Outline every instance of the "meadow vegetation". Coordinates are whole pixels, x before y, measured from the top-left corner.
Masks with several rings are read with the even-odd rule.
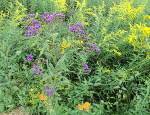
[[[116,115],[148,115],[150,112],[150,0],[66,0],[0,0],[0,113],[8,113],[19,107],[24,111],[28,112],[32,115]]]

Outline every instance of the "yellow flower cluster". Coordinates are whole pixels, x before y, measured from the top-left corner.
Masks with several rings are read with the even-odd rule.
[[[134,21],[132,20],[140,16],[144,11],[145,6],[143,5],[139,5],[138,8],[135,8],[132,6],[133,0],[129,2],[128,1],[126,2],[122,2],[118,5],[116,5],[113,7],[111,7],[110,11],[113,15],[114,12],[114,14],[118,14],[118,19],[122,20],[126,22],[127,21]]]
[[[66,2],[66,0],[49,0],[54,2],[55,9],[59,10],[56,12],[66,12],[67,10],[67,6],[68,6]]]
[[[8,14],[9,16],[12,20],[9,22],[15,25],[19,24],[18,23],[18,21],[19,21],[24,17],[26,16],[25,11],[27,10],[21,3],[16,0],[14,3],[10,2],[9,1],[9,5],[10,9],[13,9],[13,11],[9,11],[8,9]]]
[[[134,26],[130,25],[130,33],[127,37],[127,38],[124,39],[129,41],[128,42],[132,44],[134,48],[135,51],[136,49],[137,48],[141,48],[142,47],[150,49],[149,47],[149,43],[147,42],[148,38],[150,35],[150,27],[147,27],[146,24],[139,24],[141,25],[137,24],[132,25]]]
[[[71,46],[71,44],[66,42],[67,41],[62,41],[62,45],[61,43],[62,49],[61,54],[64,54],[65,52],[65,50],[66,48]]]
[[[150,19],[150,15],[146,15],[145,18],[146,19]]]
[[[83,0],[83,2],[82,3],[77,0],[76,1],[77,5],[76,6],[78,10],[78,14],[77,21],[83,24],[84,25],[89,25],[89,23],[85,21],[87,17],[83,16],[85,15],[86,1],[87,0]]]

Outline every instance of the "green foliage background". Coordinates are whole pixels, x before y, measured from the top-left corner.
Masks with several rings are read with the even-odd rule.
[[[39,114],[46,115],[44,114],[69,115],[79,115],[83,114],[90,115],[118,115],[122,114],[127,115],[148,115],[150,111],[150,6],[150,0],[139,1],[141,0],[107,0],[103,2],[102,0],[85,0],[86,5],[83,4],[78,6],[78,3],[73,0],[67,0],[66,2],[68,5],[66,11],[62,11],[57,7],[56,7],[54,2],[49,0],[20,0],[16,1],[12,0],[1,0],[0,3],[0,52],[0,113],[8,113],[20,105],[24,111],[24,107],[28,107],[30,114],[36,115]],[[64,23],[57,23],[50,25],[41,22],[42,27],[38,35],[28,37],[24,36],[25,27],[28,25],[20,21],[22,18],[26,18],[28,14],[36,14],[35,19],[40,20],[39,15],[45,12],[54,12],[63,13],[66,17]],[[71,23],[77,23],[80,22],[84,24],[84,31],[89,33],[89,40],[80,40],[84,43],[79,43],[76,35],[68,31]],[[53,87],[57,90],[46,102],[39,99],[39,95],[46,92],[43,91],[45,85],[49,85]],[[92,43],[96,43],[100,50],[100,52],[91,52],[84,55],[81,54],[86,48],[88,42]],[[91,104],[89,112],[78,110],[77,105],[82,104],[87,101]],[[39,65],[41,70],[43,71],[43,75],[41,76],[31,74],[33,65]],[[32,53],[35,57],[33,62],[25,62],[23,58]],[[65,55],[61,55],[62,45],[63,41],[72,45],[65,49]],[[87,63],[92,72],[84,72],[82,63]],[[84,3],[84,0],[79,0],[79,3]],[[43,60],[48,60],[44,65]],[[74,10],[73,14],[69,13],[72,10]]]

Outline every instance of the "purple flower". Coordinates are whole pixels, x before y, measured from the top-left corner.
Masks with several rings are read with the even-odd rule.
[[[33,70],[32,74],[35,74],[37,71],[38,70]]]
[[[32,61],[33,59],[31,58],[35,57],[31,54],[29,55],[23,60],[28,61]]]
[[[53,20],[49,18],[50,19],[46,19],[47,22],[52,22]]]
[[[37,73],[35,74],[43,75],[42,71],[41,71],[37,69],[41,67],[38,66],[34,66],[32,67],[36,69],[37,70],[33,70],[32,74],[34,74]]]
[[[89,69],[88,65],[85,63],[83,63],[84,69]]]
[[[62,14],[58,14],[54,12],[53,11],[53,15],[52,13],[51,16],[49,12],[43,12],[45,13],[39,16],[45,21],[48,22],[60,21],[64,21],[63,20],[65,17],[66,16]]]
[[[72,9],[69,13],[71,14],[75,12],[73,11]]]
[[[99,51],[101,50],[97,47],[96,47],[92,49],[95,49],[95,51]]]
[[[46,13],[46,15],[51,13],[47,12],[44,12],[45,15]]]
[[[87,54],[84,52],[82,52],[82,54]]]
[[[46,84],[44,89],[47,90],[51,88],[51,87],[47,85]]]
[[[90,72],[91,72],[91,71],[86,63],[83,63],[83,64],[85,71]]]
[[[67,30],[72,31],[75,29],[72,27],[71,27]]]
[[[40,66],[35,66],[32,68],[38,69],[39,67]]]
[[[34,14],[28,14],[29,17],[34,17],[36,15]]]
[[[42,75],[43,75],[42,71],[38,70],[37,74]]]
[[[91,72],[90,68],[89,70],[86,70],[84,71]]]
[[[45,94],[48,96],[52,96],[52,94],[53,93],[49,92]]]
[[[21,21],[27,21],[27,19],[21,19]]]
[[[51,86],[51,90],[46,93],[47,96],[52,96],[52,93],[57,90],[55,89],[52,87]]]
[[[101,50],[97,47],[99,46],[95,46],[97,45],[92,43],[86,43],[89,45],[95,48],[92,48],[96,51],[100,51]]]
[[[31,34],[25,34],[25,36],[31,36]]]
[[[77,26],[84,27],[82,23],[76,23]]]
[[[42,26],[40,25],[34,25],[35,28],[40,28]]]
[[[27,57],[28,58],[23,59],[26,61],[32,61],[32,59],[31,59]]]
[[[30,22],[34,24],[39,23],[39,21],[34,19],[30,19],[32,20]]]
[[[35,57],[31,54],[26,57],[32,58]]]
[[[96,46],[96,44],[90,43],[86,43],[91,46]]]

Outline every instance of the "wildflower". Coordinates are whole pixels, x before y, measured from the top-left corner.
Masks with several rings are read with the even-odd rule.
[[[29,17],[34,17],[36,15],[34,14],[28,14]]]
[[[97,46],[92,49],[95,49],[95,51],[100,51],[100,50]]]
[[[32,68],[38,69],[39,67],[40,66],[35,66]]]
[[[44,89],[47,90],[49,90],[46,94],[48,96],[52,96],[52,93],[57,90],[55,89],[54,88],[47,85],[46,85]],[[52,90],[50,90],[50,89],[51,89]]]
[[[91,72],[91,70],[90,70],[86,70],[84,71]]]
[[[61,43],[62,48],[61,55],[64,55],[65,51],[66,48],[71,46],[71,44],[66,42],[67,41],[62,41],[62,45]]]
[[[74,12],[72,9],[69,13],[69,14],[73,14]]]
[[[48,12],[43,12],[45,13],[39,16],[41,17],[43,21],[48,22],[61,21],[63,21],[65,17],[66,16],[62,14],[58,14],[54,12],[51,14]]]
[[[91,46],[96,46],[96,44],[90,43],[86,43]]]
[[[27,19],[21,19],[21,21],[27,21]]]
[[[31,19],[30,23],[31,22],[33,24],[39,23],[39,21],[34,19]]]
[[[43,75],[42,71],[38,70],[40,67],[38,66],[34,66],[32,67],[36,69],[37,70],[33,70],[32,73],[33,74],[34,74],[37,73],[35,74]]]
[[[84,27],[81,23],[77,23],[75,24],[71,23],[71,28],[70,26],[68,30],[72,32],[78,33],[79,31],[79,33],[82,32],[80,33],[85,32],[79,27]]]
[[[51,87],[47,85],[46,84],[44,89],[47,90],[51,88]]]
[[[83,63],[84,67],[84,69],[89,69],[87,64],[85,63]]]
[[[39,29],[40,31],[41,25],[34,25],[32,26],[25,27],[28,29],[24,32],[26,33],[25,36],[31,36],[33,34],[38,34],[39,32],[38,33]],[[32,23],[35,23],[36,24],[36,21],[34,19]]]
[[[35,74],[37,71],[38,70],[33,70],[32,74]]]
[[[43,75],[42,71],[38,70],[37,74],[42,75]]]
[[[86,102],[82,105],[78,105],[78,109],[81,110],[85,109],[85,111],[89,111],[90,103],[88,102]]]
[[[76,25],[80,27],[84,27],[82,23],[76,23]]]
[[[45,96],[42,94],[40,94],[39,97],[41,100],[47,100],[47,96]]]
[[[91,105],[90,104],[89,102],[85,102],[83,106],[85,107],[83,108],[87,108]]]
[[[83,105],[78,105],[78,109],[81,110],[83,110]]]
[[[33,59],[31,58],[35,57],[31,54],[29,55],[23,60],[28,61],[32,61]]]
[[[100,50],[96,44],[91,43],[86,43],[90,46],[94,48],[93,49],[96,51],[100,51]]]
[[[25,36],[31,36],[31,34],[25,34]]]
[[[85,71],[90,72],[91,72],[91,71],[86,63],[83,63],[83,64]]]

